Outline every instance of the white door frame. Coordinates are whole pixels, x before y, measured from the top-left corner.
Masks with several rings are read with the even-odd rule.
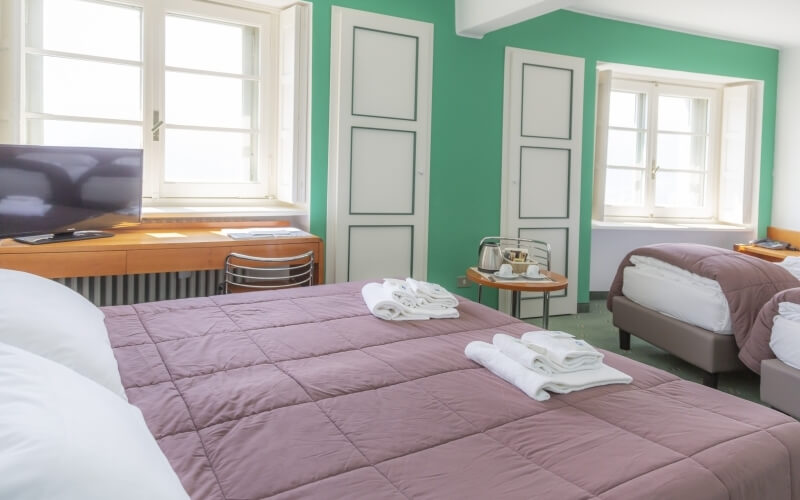
[[[334,6],[332,10],[330,111],[326,253],[326,281],[330,283],[345,281],[349,276],[349,238],[343,233],[353,226],[412,226],[412,257],[413,277],[424,280],[427,275],[431,103],[433,63],[433,24]],[[351,131],[353,127],[415,133],[413,210],[411,215],[381,214],[357,215],[342,207],[350,205]],[[382,116],[353,115],[353,37],[357,28],[385,34],[407,36],[417,39],[416,111],[413,119],[400,119]]]
[[[551,296],[550,314],[573,314],[577,312],[578,264],[580,221],[580,189],[585,59],[581,58],[515,48],[507,46],[505,62],[501,209],[501,236],[520,237],[519,231],[524,228],[519,216],[519,197],[522,147],[569,150],[567,218],[537,218],[528,225],[528,229],[565,229],[567,245],[566,268],[570,284],[563,299],[557,293]],[[556,69],[564,69],[572,71],[571,88],[571,111],[568,138],[522,137],[522,75],[525,64]],[[506,312],[511,310],[510,293],[500,293],[500,309]],[[523,303],[520,308],[520,317],[535,317],[541,313],[541,303],[528,310],[534,311],[523,316],[525,300],[523,294]]]

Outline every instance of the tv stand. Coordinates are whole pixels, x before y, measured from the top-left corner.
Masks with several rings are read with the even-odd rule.
[[[47,234],[19,237],[13,239],[21,243],[34,245],[43,244],[72,241],[111,237],[115,235],[113,233],[93,230],[85,230],[83,231],[76,231],[51,234]]]

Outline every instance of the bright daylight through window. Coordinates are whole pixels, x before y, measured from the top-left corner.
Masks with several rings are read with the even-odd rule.
[[[612,80],[607,74],[599,78],[597,179],[604,183],[594,193],[602,198],[602,218],[686,219],[730,222],[739,224],[748,223],[751,195],[752,163],[755,149],[752,130],[755,117],[751,84],[727,86],[705,82],[687,84],[622,77],[615,74]]]
[[[214,2],[188,0],[130,1],[72,0],[15,0],[26,19],[21,35],[20,94],[23,99],[17,140],[30,144],[143,148],[145,152],[145,198],[268,198],[277,195],[280,172],[276,161],[293,161],[298,154],[277,154],[278,111],[302,109],[281,101],[277,70],[282,51],[277,42],[278,25],[288,18],[281,13],[238,8]],[[292,86],[294,73],[280,77]],[[292,61],[302,59],[290,45]],[[305,95],[292,88],[288,98]],[[289,125],[304,123],[296,117]]]

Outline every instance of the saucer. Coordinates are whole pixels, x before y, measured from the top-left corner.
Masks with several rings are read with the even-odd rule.
[[[503,275],[498,272],[500,271],[492,273],[498,278],[503,279],[514,279],[520,276],[519,274],[513,273],[512,273],[508,275]]]
[[[541,273],[537,273],[536,275],[533,275],[526,273],[519,275],[522,277],[529,279],[542,279],[547,277],[547,276]]]

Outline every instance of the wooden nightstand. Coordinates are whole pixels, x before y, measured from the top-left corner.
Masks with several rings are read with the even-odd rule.
[[[800,257],[800,251],[794,250],[772,250],[748,244],[735,244],[733,250],[739,252],[773,262],[781,262],[787,257]],[[790,243],[793,247],[800,247],[800,232],[777,228],[769,226],[767,230],[767,238]]]

